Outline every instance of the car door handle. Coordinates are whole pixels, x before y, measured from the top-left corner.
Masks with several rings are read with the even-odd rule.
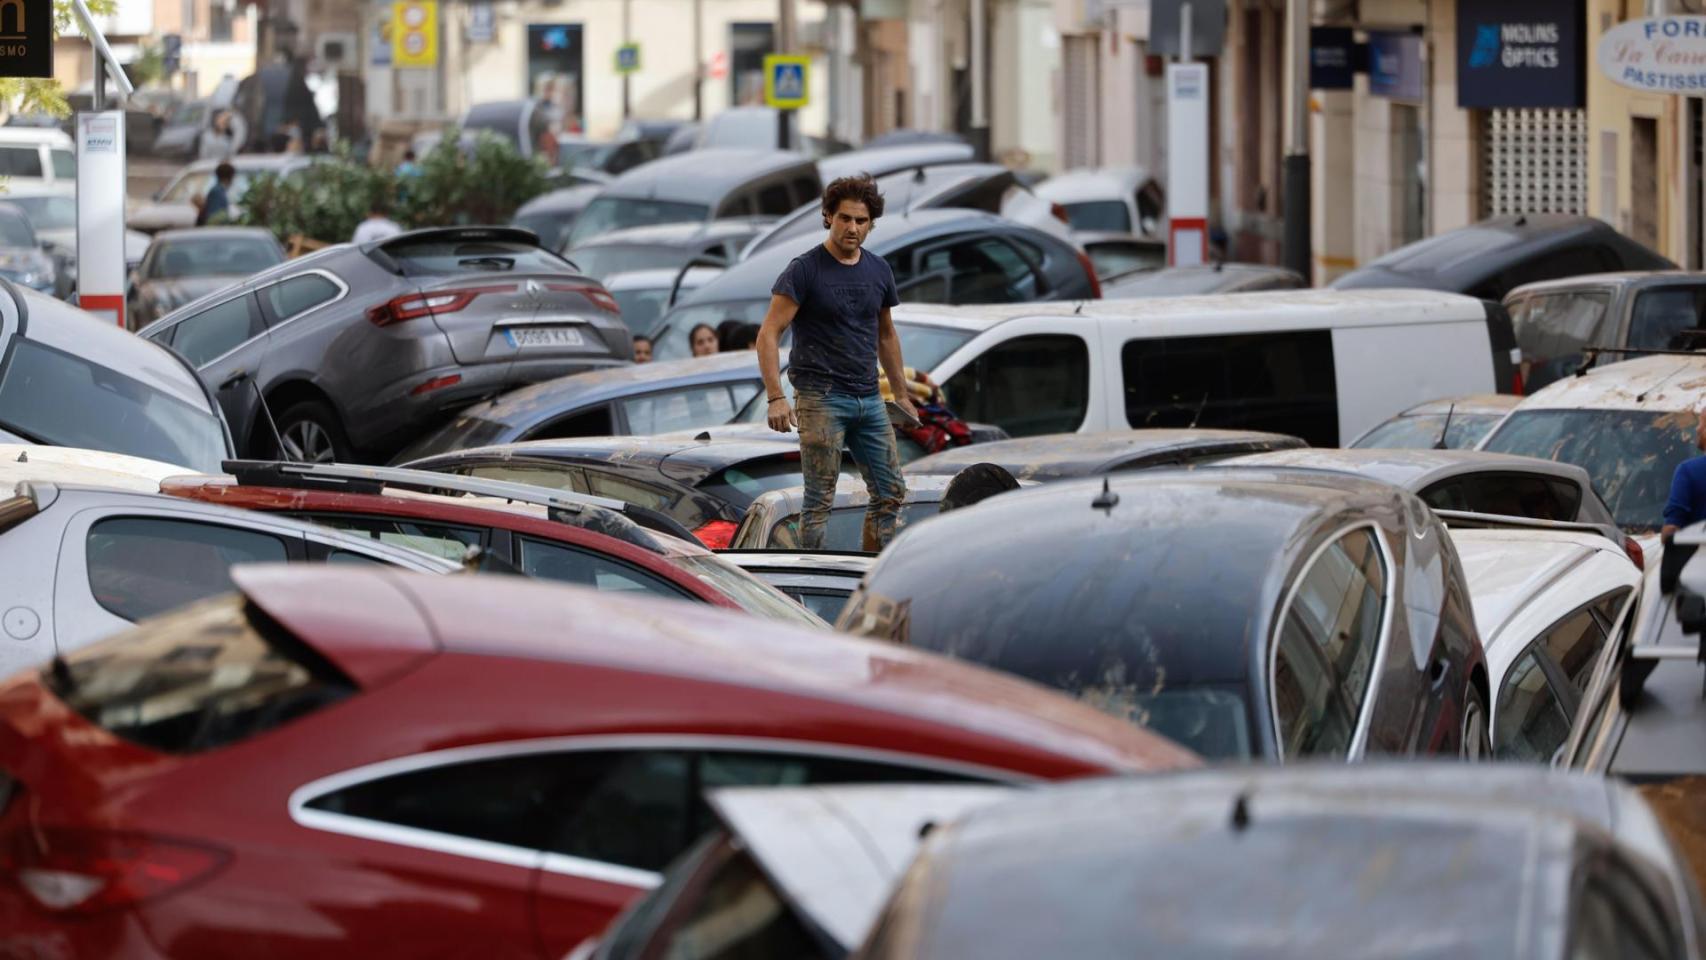
[[[1440,657],[1430,665],[1428,676],[1430,686],[1437,689],[1443,685],[1450,672],[1450,662],[1448,658]]]

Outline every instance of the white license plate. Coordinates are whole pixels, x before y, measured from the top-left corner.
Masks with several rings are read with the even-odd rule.
[[[518,327],[508,328],[504,331],[510,347],[521,348],[571,346],[581,346],[585,341],[582,333],[578,328],[567,326],[548,326],[544,327]]]

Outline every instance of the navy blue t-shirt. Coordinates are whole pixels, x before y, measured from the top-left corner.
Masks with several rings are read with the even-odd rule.
[[[796,389],[805,388],[865,397],[877,391],[877,334],[880,311],[900,303],[892,272],[883,257],[863,249],[856,265],[841,264],[821,243],[792,260],[775,282],[772,292],[788,297],[799,307],[792,325],[794,336],[789,355],[789,377]]]
[[[1664,524],[1683,527],[1706,518],[1706,456],[1692,458],[1681,463],[1674,472],[1670,495],[1663,514]]]

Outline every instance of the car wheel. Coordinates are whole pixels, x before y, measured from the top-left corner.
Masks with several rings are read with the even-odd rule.
[[[278,453],[278,459],[294,462],[315,463],[348,462],[352,451],[336,414],[327,404],[319,401],[303,401],[291,405],[278,416],[277,426],[283,447]]]
[[[1489,729],[1489,718],[1483,697],[1478,687],[1471,685],[1464,709],[1460,748],[1462,758],[1473,763],[1492,759],[1492,751]]]

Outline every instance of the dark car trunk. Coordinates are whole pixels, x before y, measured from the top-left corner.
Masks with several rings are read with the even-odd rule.
[[[617,318],[614,310],[596,301],[610,299],[599,285],[560,274],[536,273],[419,278],[423,305],[431,308],[433,322],[446,336],[458,362],[466,364],[501,362],[525,359],[622,356],[605,332]]]

